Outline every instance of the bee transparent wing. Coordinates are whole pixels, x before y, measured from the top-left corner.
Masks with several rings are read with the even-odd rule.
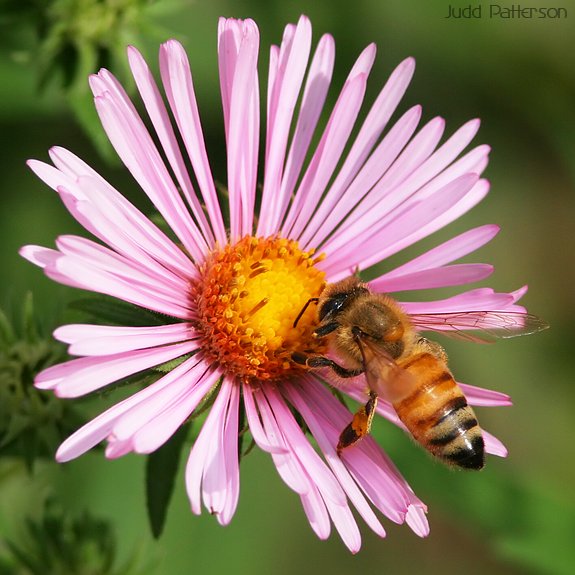
[[[388,401],[393,402],[400,390],[405,390],[416,384],[415,378],[410,374],[399,366],[394,360],[382,347],[378,342],[368,337],[358,337],[357,342],[362,354],[365,374],[368,386],[370,390]],[[405,392],[401,391],[402,396]]]
[[[457,312],[426,314],[415,314],[409,316],[413,324],[418,330],[429,330],[441,333],[449,337],[480,343],[490,343],[499,338],[510,338],[535,333],[550,327],[547,323],[537,316],[525,313],[502,311],[470,311],[466,312]]]

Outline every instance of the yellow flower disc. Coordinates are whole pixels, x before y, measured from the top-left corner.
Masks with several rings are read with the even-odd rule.
[[[317,310],[311,304],[294,327],[294,322],[310,298],[318,297],[325,285],[325,274],[314,266],[322,257],[313,258],[314,250],[303,252],[296,241],[275,237],[266,238],[246,237],[234,245],[228,245],[210,254],[200,268],[201,278],[192,285],[192,295],[198,310],[197,326],[203,338],[202,351],[226,372],[244,382],[279,381],[304,368],[291,361],[293,352],[324,353],[323,346],[312,337]]]

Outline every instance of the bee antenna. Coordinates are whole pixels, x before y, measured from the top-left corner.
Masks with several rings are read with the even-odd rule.
[[[311,302],[312,303],[317,303],[320,299],[316,297],[314,298],[310,298],[303,307],[302,309],[296,318],[293,324],[294,329],[297,325],[299,321],[307,309]]]

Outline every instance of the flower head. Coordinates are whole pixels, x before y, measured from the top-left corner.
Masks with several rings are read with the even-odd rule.
[[[105,440],[107,457],[152,452],[169,439],[211,393],[215,398],[187,462],[186,483],[193,513],[201,513],[202,503],[224,525],[232,519],[239,497],[238,432],[241,412],[257,445],[270,454],[284,482],[299,495],[312,528],[322,539],[328,536],[332,522],[351,551],[360,549],[360,535],[351,507],[382,537],[386,534],[375,511],[398,523],[405,522],[421,537],[428,533],[425,507],[371,436],[339,455],[335,445],[352,415],[329,390],[332,373],[317,372],[292,359],[302,353],[323,356],[330,353],[322,339],[314,336],[318,310],[307,302],[318,298],[325,286],[366,269],[457,219],[484,198],[490,186],[479,176],[487,165],[489,148],[481,145],[463,154],[480,126],[473,119],[441,144],[445,122],[437,117],[418,129],[422,109],[415,105],[388,128],[388,124],[412,77],[415,62],[408,58],[393,71],[352,140],[376,51],[372,44],[363,51],[347,77],[315,149],[310,149],[330,84],[334,62],[334,40],[323,35],[311,59],[311,23],[303,16],[296,25],[287,25],[280,47],[271,47],[266,101],[264,166],[259,194],[260,92],[257,70],[259,35],[253,20],[221,19],[218,31],[219,70],[227,149],[227,199],[218,196],[205,145],[187,56],[179,43],[170,40],[160,48],[160,73],[168,107],[142,56],[134,47],[128,50],[130,66],[157,139],[153,139],[124,90],[106,69],[89,79],[101,121],[119,156],[170,228],[173,238],[165,233],[84,162],[61,147],[50,150],[53,166],[32,159],[28,165],[57,192],[73,216],[99,241],[73,236],[59,236],[54,249],[26,245],[21,253],[57,282],[112,296],[163,315],[165,322],[159,326],[65,325],[54,332],[77,358],[44,370],[36,377],[36,386],[66,398],[82,396],[128,376],[179,358],[179,363],[157,381],[101,414],[65,441],[57,452],[58,461],[69,461]],[[369,282],[372,291],[396,292],[465,284],[487,278],[493,267],[482,264],[451,264],[493,239],[499,228],[488,224],[462,234]],[[410,314],[494,311],[525,312],[516,303],[525,290],[505,294],[481,287],[441,301],[400,302],[401,309]],[[470,405],[508,405],[507,395],[462,385]],[[362,375],[341,391],[365,402],[365,381]],[[505,448],[486,432],[486,451],[505,456]],[[380,401],[378,412],[398,424],[397,415],[388,402]],[[452,328],[446,323],[427,326],[438,331]]]

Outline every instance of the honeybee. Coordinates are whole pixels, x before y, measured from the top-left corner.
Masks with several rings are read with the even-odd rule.
[[[382,397],[392,405],[400,419],[416,441],[442,462],[463,468],[478,470],[485,465],[485,448],[482,432],[474,412],[448,367],[446,353],[440,345],[421,336],[418,329],[433,329],[475,341],[488,341],[486,336],[509,337],[536,332],[548,326],[536,316],[521,313],[484,311],[418,315],[408,315],[395,300],[386,294],[374,293],[355,276],[326,286],[319,298],[310,299],[295,321],[295,326],[310,303],[317,303],[319,325],[313,333],[316,338],[327,338],[331,351],[345,362],[345,367],[326,356],[294,353],[291,359],[311,369],[330,368],[340,377],[347,378],[365,374],[369,397],[368,402],[356,412],[351,422],[341,433],[337,447],[338,454],[356,443],[369,433],[378,398]],[[461,330],[479,330],[478,336]]]

